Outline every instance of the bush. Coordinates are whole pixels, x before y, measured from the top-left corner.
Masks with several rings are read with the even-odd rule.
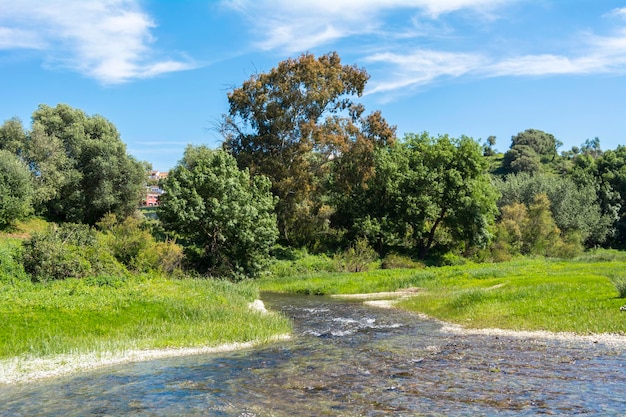
[[[101,246],[97,237],[96,231],[85,225],[73,224],[68,223],[61,226],[53,224],[44,232],[36,233],[29,239],[23,241],[21,260],[25,270],[34,282],[41,282],[71,278],[83,278],[91,275],[108,274],[112,273],[117,275],[125,273],[125,269],[117,263],[106,247]]]
[[[338,272],[337,265],[333,259],[323,254],[319,255],[310,255],[304,250],[300,251],[294,250],[290,250],[287,254],[279,252],[274,252],[277,259],[271,264],[269,274],[275,277],[285,277],[298,276],[308,274],[313,274]]]
[[[0,248],[0,282],[13,283],[17,281],[27,281],[28,278],[22,265],[19,261],[19,255],[18,248],[6,245]]]
[[[173,241],[159,242],[152,241],[134,258],[131,266],[135,269],[139,271],[147,272],[151,270],[155,270],[170,274],[179,269],[184,258],[183,249]]]
[[[424,264],[420,262],[415,261],[409,257],[400,255],[398,254],[392,253],[385,256],[383,260],[381,265],[382,269],[398,269],[402,268],[411,269],[419,269],[424,268]]]
[[[459,266],[467,264],[467,259],[463,258],[463,257],[453,253],[449,252],[441,256],[438,260],[438,266]]]
[[[103,232],[102,240],[117,260],[128,268],[140,272],[147,272],[154,270],[170,273],[179,267],[183,258],[183,250],[172,241],[156,242],[151,233],[143,228],[144,223],[137,218],[129,217],[120,223],[114,214],[107,214],[97,225]]]
[[[370,264],[374,262],[378,257],[376,251],[370,247],[367,239],[363,238],[359,239],[345,251],[341,254],[335,257],[335,259],[341,269],[351,272],[359,272],[366,271],[370,268]]]

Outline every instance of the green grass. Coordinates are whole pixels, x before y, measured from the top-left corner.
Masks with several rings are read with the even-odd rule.
[[[598,251],[570,261],[535,259],[524,259],[498,264],[467,264],[462,266],[436,267],[414,270],[378,270],[364,273],[322,274],[306,277],[267,277],[260,281],[262,290],[310,294],[343,294],[391,291],[402,288],[417,287],[422,289],[418,296],[400,302],[399,307],[412,311],[423,313],[436,318],[474,328],[489,328],[494,327],[517,330],[571,331],[581,334],[596,333],[615,333],[626,334],[626,313],[620,312],[620,306],[625,304],[611,280],[612,276],[622,276],[626,266],[626,253],[613,251]]]
[[[136,277],[125,280],[90,279],[57,281],[44,284],[33,284],[27,281],[0,284],[0,358],[19,356],[43,357],[56,354],[102,352],[119,352],[131,349],[207,346],[255,340],[267,340],[273,336],[291,331],[287,319],[275,314],[266,315],[250,310],[247,304],[258,296],[258,288],[252,283],[237,283],[199,279],[173,280],[158,276],[148,277]]]
[[[22,240],[34,232],[44,230],[48,224],[43,220],[31,219],[0,234],[0,359],[19,356],[26,357],[43,357],[60,354],[114,353],[135,349],[151,349],[155,348],[216,346],[224,343],[268,340],[274,336],[290,332],[291,328],[287,319],[277,314],[262,314],[248,308],[248,304],[258,297],[258,286],[252,282],[231,283],[226,281],[187,278],[175,280],[156,273],[148,275],[128,275],[120,277],[93,277],[80,280],[72,279],[33,284],[17,259]]]

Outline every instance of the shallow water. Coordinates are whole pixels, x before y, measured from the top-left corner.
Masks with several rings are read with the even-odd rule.
[[[234,352],[195,356],[121,365],[61,378],[0,388],[0,416],[229,416],[315,416],[518,415],[626,415],[626,348],[585,341],[566,341],[445,333],[439,324],[404,312],[365,306],[358,302],[336,300],[324,297],[282,296],[265,294],[264,301],[269,308],[282,311],[294,320],[294,338],[263,347]]]

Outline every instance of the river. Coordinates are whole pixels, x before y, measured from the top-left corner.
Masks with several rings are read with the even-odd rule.
[[[626,416],[626,346],[593,341],[485,335],[466,335],[447,331],[437,322],[400,311],[376,308],[357,302],[310,296],[285,296],[265,294],[263,298],[268,308],[281,311],[294,321],[294,338],[265,346],[227,353],[191,356],[120,365],[59,378],[0,388],[0,416],[333,416],[492,416],[579,415]]]

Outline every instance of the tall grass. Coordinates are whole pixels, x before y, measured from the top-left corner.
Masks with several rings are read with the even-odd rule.
[[[110,285],[103,279],[72,279],[41,284],[33,284],[28,281],[0,284],[0,358],[22,355],[39,357],[67,353],[113,352],[134,349],[205,346],[212,346],[224,343],[263,340],[290,330],[290,325],[284,317],[274,314],[263,314],[248,309],[248,303],[258,296],[257,287],[251,283],[234,284],[229,282],[200,279],[171,280],[159,275],[135,277]]]
[[[626,253],[614,251],[595,251],[574,260],[566,261],[543,259],[522,259],[496,264],[467,264],[460,266],[432,267],[420,269],[379,270],[360,273],[329,273],[313,275],[267,277],[260,281],[262,290],[315,294],[341,294],[391,291],[408,287],[417,287],[421,289],[416,297],[401,301],[399,307],[412,311],[419,312],[444,320],[478,328],[495,327],[520,330],[570,331],[580,333],[626,333],[626,314],[619,311],[623,301],[620,288],[611,281],[611,277],[625,277]]]

